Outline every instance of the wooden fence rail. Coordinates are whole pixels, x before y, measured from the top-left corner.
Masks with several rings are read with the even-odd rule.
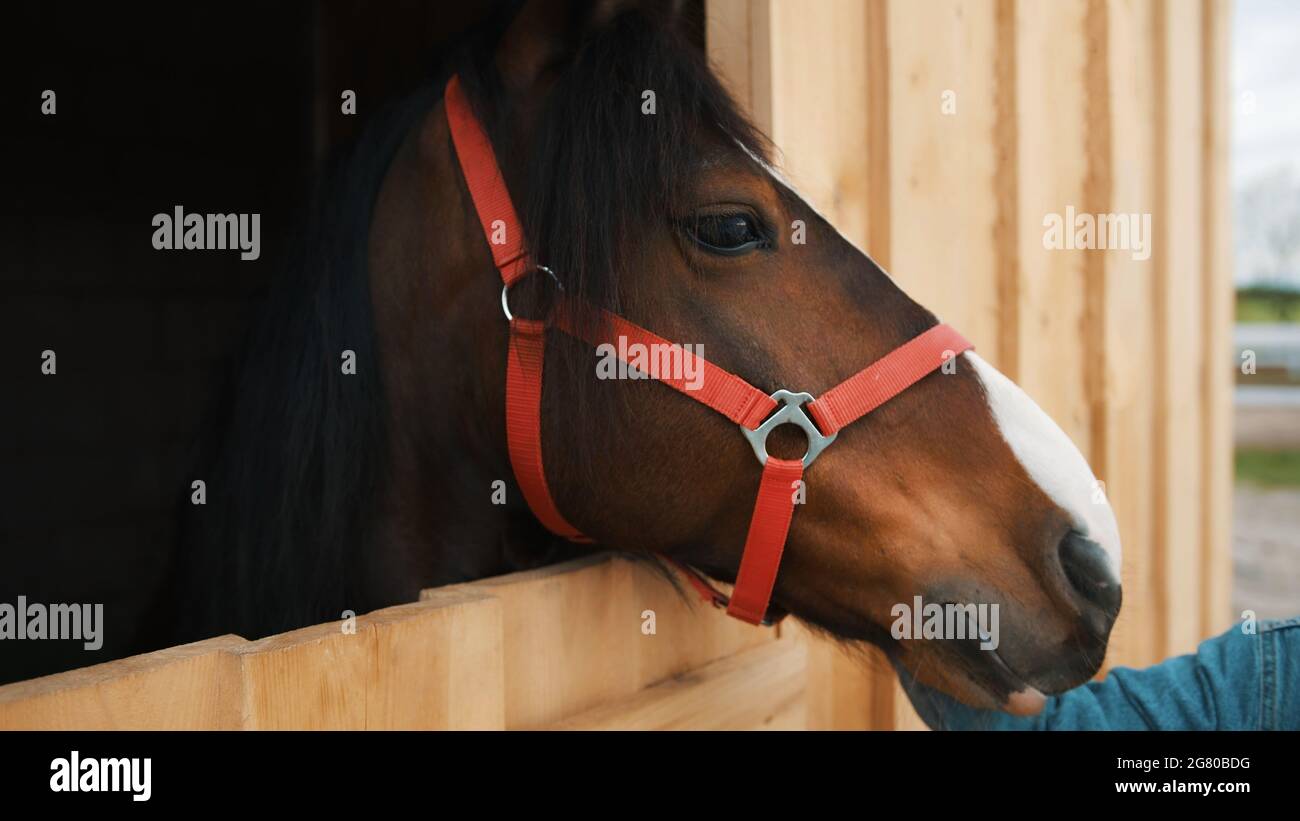
[[[424,591],[420,601],[358,616],[354,625],[330,622],[250,642],[232,635],[0,687],[0,729],[442,729],[678,727],[726,729],[803,726],[804,642],[799,636],[750,627],[679,595],[667,582],[643,566],[604,554],[543,569]]]

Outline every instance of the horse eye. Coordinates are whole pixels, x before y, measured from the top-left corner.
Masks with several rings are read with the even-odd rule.
[[[766,245],[766,239],[753,216],[747,213],[700,216],[689,222],[686,227],[692,239],[705,250],[715,254],[730,255],[740,255]]]

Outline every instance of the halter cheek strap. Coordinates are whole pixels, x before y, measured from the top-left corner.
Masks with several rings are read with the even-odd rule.
[[[578,323],[561,311],[555,327],[595,345],[610,341],[615,352],[633,349],[635,344],[670,346],[685,365],[682,372],[703,374],[698,386],[670,375],[655,375],[657,380],[737,423],[762,466],[760,484],[732,594],[729,598],[715,589],[697,570],[672,560],[699,594],[738,619],[764,625],[793,514],[795,494],[806,470],[844,427],[872,411],[972,345],[951,327],[941,324],[925,331],[816,399],[808,394],[781,390],[769,395],[722,368],[614,314],[599,310],[596,323]],[[553,533],[576,542],[592,542],[564,518],[555,503],[545,477],[540,429],[546,323],[511,316],[506,298],[512,285],[538,270],[555,275],[531,260],[524,246],[524,234],[488,138],[474,114],[455,75],[446,86],[444,104],[455,151],[503,284],[502,305],[510,326],[506,372],[506,427],[509,456],[517,481],[533,514]],[[768,455],[765,442],[770,431],[781,424],[796,424],[808,435],[809,449],[802,459],[789,460]]]

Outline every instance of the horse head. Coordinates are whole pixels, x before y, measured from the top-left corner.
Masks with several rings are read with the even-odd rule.
[[[775,172],[768,145],[713,75],[683,16],[672,4],[532,0],[501,31],[471,47],[452,66],[497,158],[533,258],[555,276],[531,276],[510,291],[508,308],[543,320],[575,302],[609,311],[684,346],[769,394],[782,389],[819,395],[938,323]],[[1032,712],[1047,694],[1080,684],[1097,671],[1120,603],[1120,548],[1115,518],[1082,454],[1031,399],[975,352],[967,350],[843,430],[806,471],[771,598],[772,607],[842,639],[875,643],[926,682],[977,705]],[[365,293],[373,319],[373,381],[334,382],[374,412],[386,462],[372,474],[373,493],[348,496],[333,481],[337,506],[373,506],[355,576],[376,602],[408,600],[417,588],[528,566],[582,550],[544,532],[521,496],[507,451],[504,382],[509,340],[494,261],[449,130],[444,100],[427,107],[393,151],[374,197],[364,247]],[[546,481],[558,511],[599,546],[646,557],[665,556],[726,583],[736,579],[762,471],[737,424],[651,379],[603,378],[591,343],[549,331],[539,421]],[[999,638],[899,636],[892,626],[917,599],[940,605],[996,605]],[[804,431],[784,424],[766,442],[774,457],[797,460],[808,448]],[[343,448],[337,458],[370,459],[363,448]],[[303,516],[321,540],[332,536]]]

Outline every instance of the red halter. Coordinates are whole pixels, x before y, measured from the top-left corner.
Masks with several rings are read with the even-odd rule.
[[[688,366],[684,372],[704,374],[697,390],[679,378],[659,374],[655,378],[737,423],[763,466],[760,486],[732,595],[728,598],[713,588],[696,570],[675,562],[703,597],[739,619],[759,625],[765,619],[793,513],[795,483],[801,480],[804,471],[843,428],[886,402],[972,345],[950,326],[939,324],[927,330],[814,400],[811,395],[780,390],[770,396],[737,376],[687,350],[674,347]],[[523,244],[524,234],[486,134],[472,112],[456,75],[446,85],[444,104],[455,151],[503,284],[502,305],[510,327],[506,390],[506,423],[509,455],[517,481],[532,512],[551,532],[579,543],[592,541],[566,520],[555,505],[544,473],[540,429],[545,322],[511,317],[507,302],[508,291],[516,282],[539,269],[554,274],[531,261]],[[666,340],[616,315],[601,311],[600,333],[587,334],[561,315],[556,327],[593,344],[625,338],[628,346],[613,346],[619,352],[634,344],[670,346]],[[765,445],[769,431],[786,422],[801,427],[808,437],[809,449],[800,461],[768,456]]]

